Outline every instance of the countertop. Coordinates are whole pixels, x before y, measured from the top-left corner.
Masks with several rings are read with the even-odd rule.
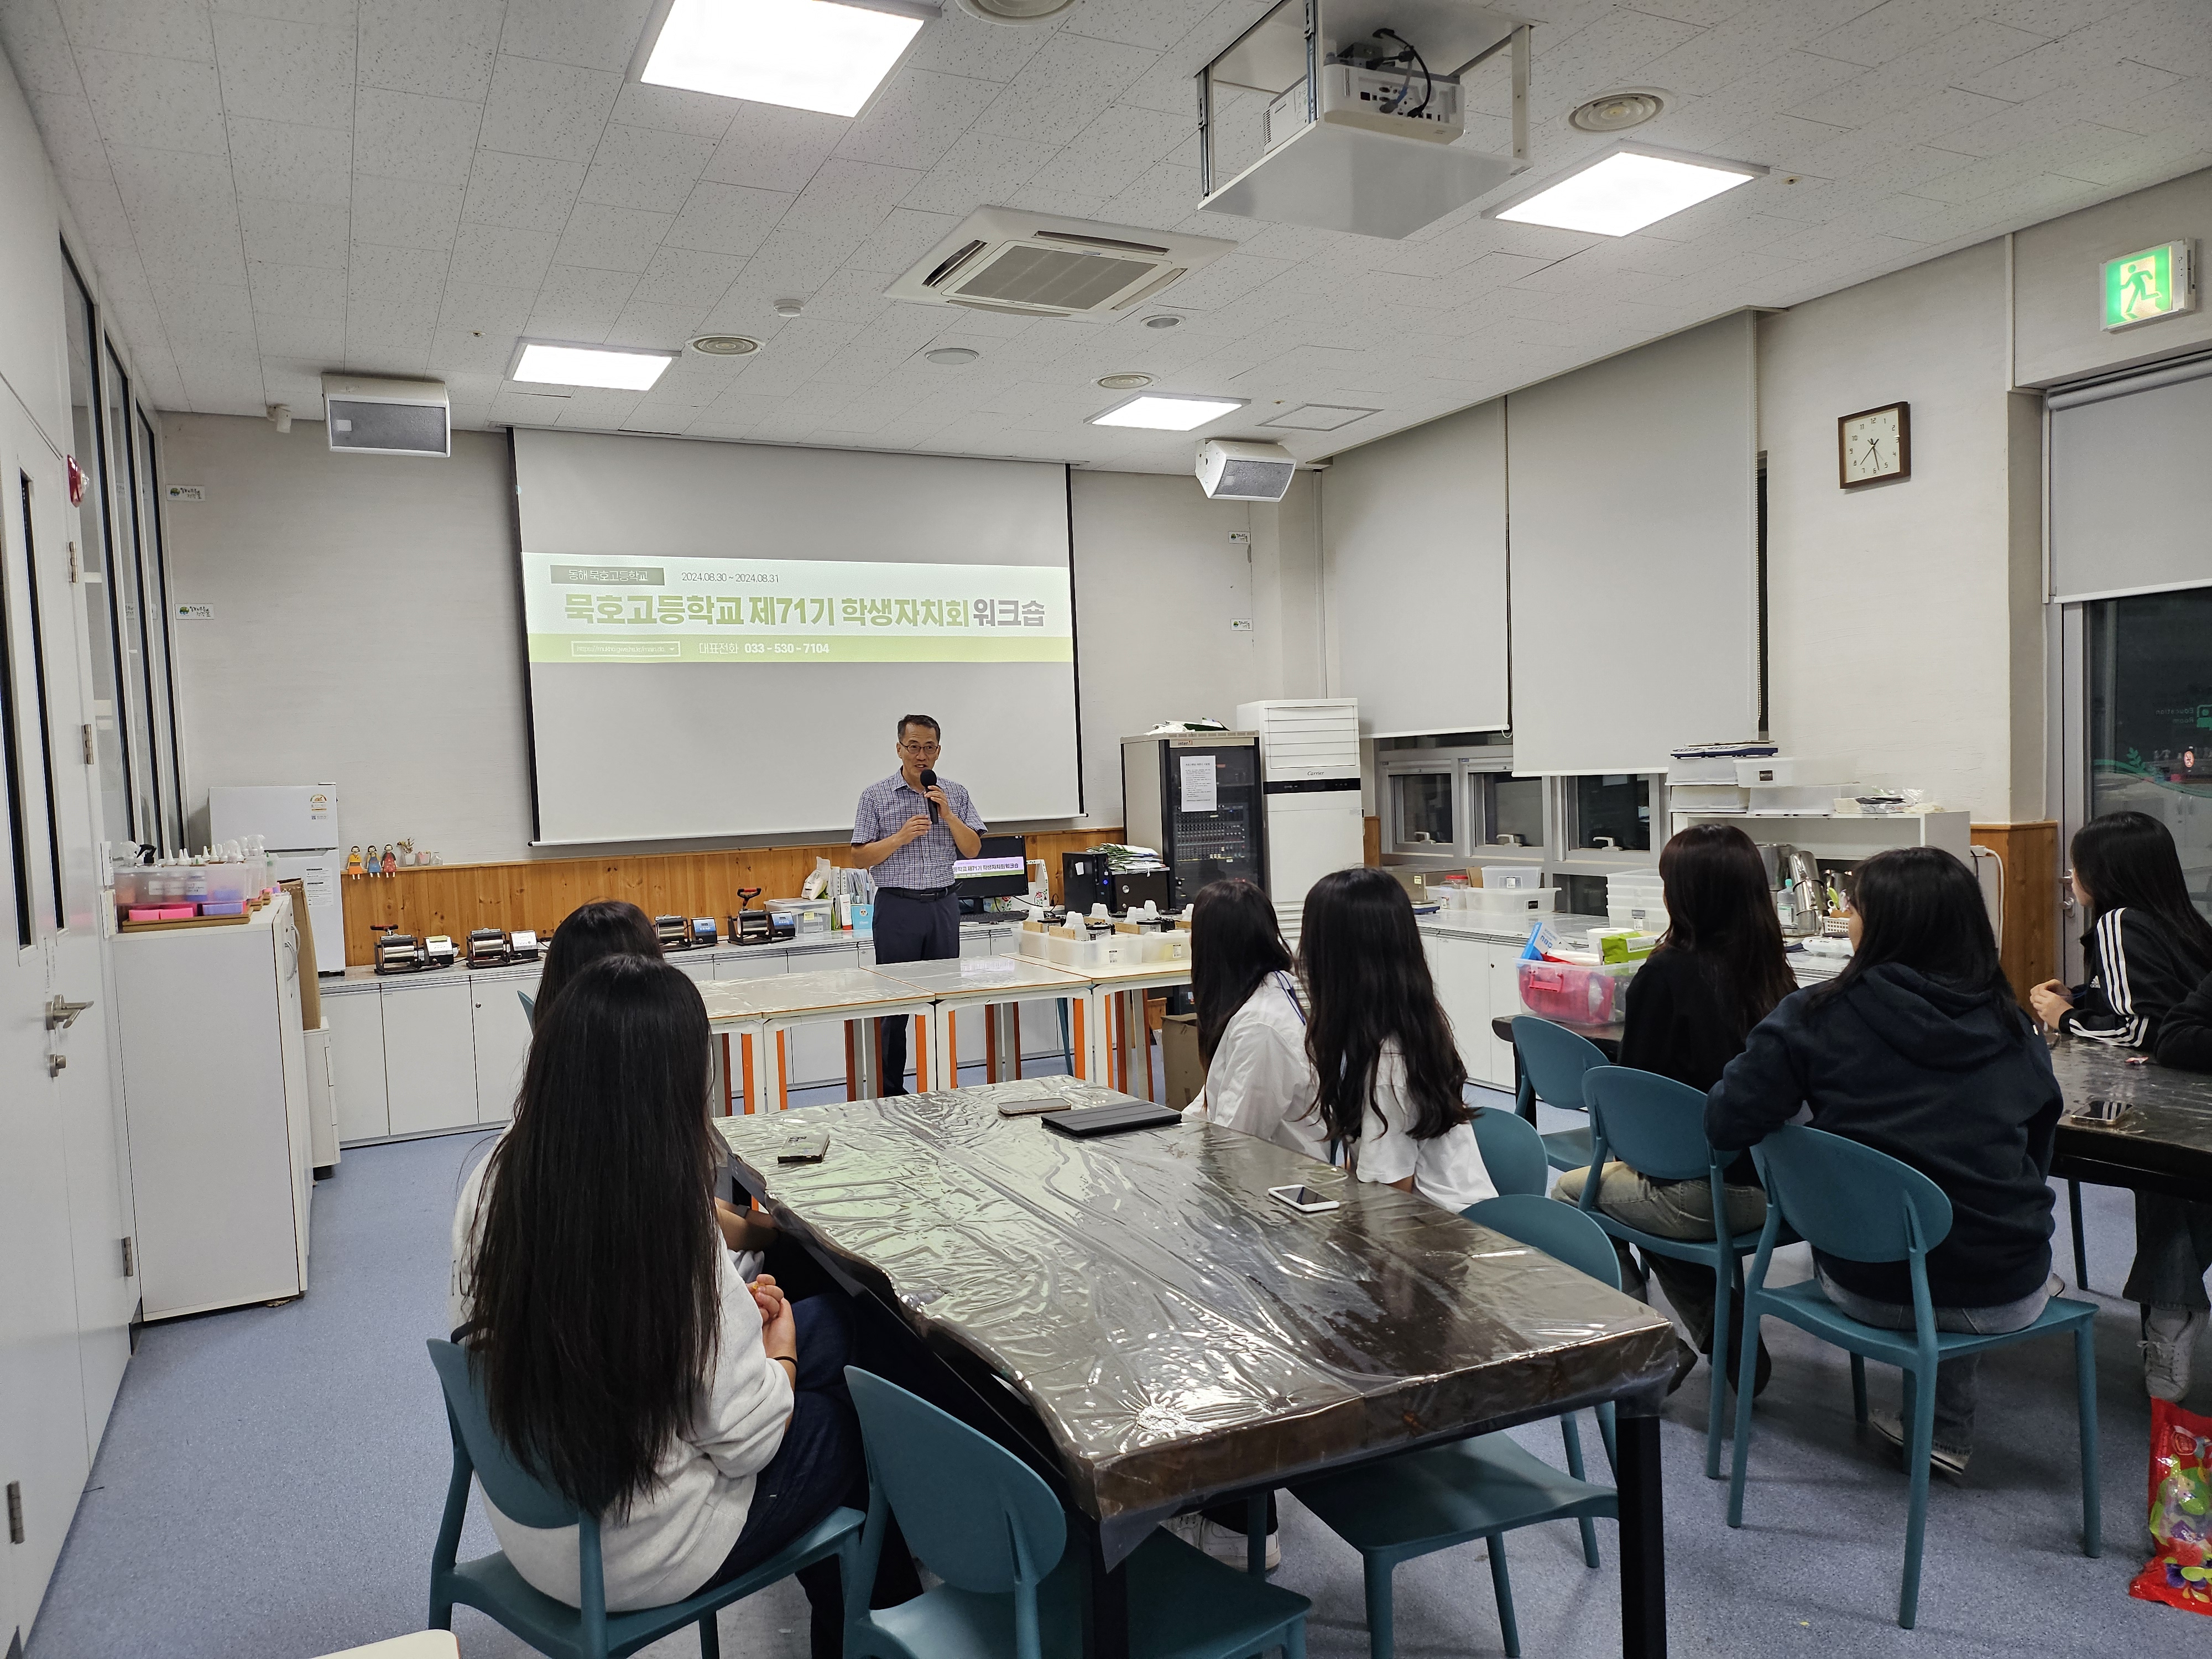
[[[1525,943],[1535,921],[1547,923],[1561,934],[1585,933],[1590,929],[1617,926],[1603,917],[1568,914],[1531,916],[1508,923],[1488,921],[1470,911],[1438,911],[1431,915],[1417,916],[1417,925],[1421,932],[1442,937],[1479,939],[1489,942],[1519,945]]]

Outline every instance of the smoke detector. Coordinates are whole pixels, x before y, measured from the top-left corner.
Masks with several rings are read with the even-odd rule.
[[[975,361],[980,354],[973,349],[959,347],[945,347],[930,350],[924,354],[927,361],[939,365],[950,366],[963,365]]]
[[[1581,105],[1569,115],[1570,125],[1577,130],[1595,133],[1611,133],[1625,131],[1647,123],[1663,112],[1664,96],[1656,90],[1638,88],[1610,93]]]
[[[759,342],[748,337],[734,335],[702,335],[690,342],[693,351],[712,356],[738,356],[755,353],[759,348]]]
[[[1210,263],[1237,246],[1224,240],[988,207],[979,209],[885,291],[888,297],[914,302],[955,306],[1016,317],[1109,319],[1150,299],[1189,272]]]
[[[1101,388],[1117,391],[1141,389],[1152,384],[1152,376],[1139,373],[1112,374],[1100,378],[1096,382]]]
[[[1044,21],[1071,8],[1075,0],[957,0],[962,11],[984,22],[1005,24],[1028,24]]]

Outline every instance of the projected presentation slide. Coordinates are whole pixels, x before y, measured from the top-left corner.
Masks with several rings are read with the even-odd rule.
[[[1058,465],[522,429],[514,433],[521,601],[539,845],[751,836],[847,841],[860,791],[897,768],[896,726],[901,714],[924,712],[942,722],[944,749],[935,769],[965,788],[991,825],[1074,817],[1081,811],[1076,715],[1077,653],[1065,469]]]

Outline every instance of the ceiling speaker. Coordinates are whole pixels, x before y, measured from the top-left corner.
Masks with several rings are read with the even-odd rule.
[[[1228,440],[1208,440],[1199,447],[1195,473],[1204,492],[1210,499],[1279,501],[1287,491],[1297,467],[1295,459],[1279,445]]]

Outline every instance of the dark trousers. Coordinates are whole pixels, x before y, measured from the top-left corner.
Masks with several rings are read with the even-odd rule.
[[[959,955],[958,900],[950,893],[933,901],[921,902],[879,890],[875,902],[873,915],[874,960],[880,964],[957,958]],[[905,1094],[908,1018],[900,1017],[882,1021],[880,1095],[886,1097]]]
[[[866,1510],[868,1485],[860,1426],[844,1377],[844,1368],[856,1358],[853,1313],[842,1294],[827,1293],[793,1303],[799,1360],[793,1410],[777,1452],[757,1478],[752,1504],[741,1534],[708,1587],[723,1585],[744,1575],[813,1528],[840,1504]],[[810,1642],[813,1659],[837,1659],[842,1650],[843,1614],[842,1575],[835,1558],[801,1570],[797,1576],[810,1603]],[[921,1593],[911,1558],[894,1525],[885,1541],[870,1604],[892,1606]]]

